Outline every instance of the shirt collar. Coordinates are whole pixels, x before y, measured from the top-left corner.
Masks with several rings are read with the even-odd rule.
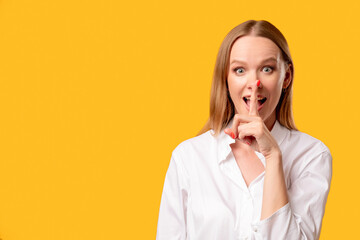
[[[225,160],[226,160],[231,151],[231,149],[230,144],[235,143],[235,139],[233,139],[228,135],[224,133],[223,129],[219,134],[217,138],[218,144],[218,163],[220,163]],[[277,142],[279,146],[280,146],[284,139],[288,131],[288,129],[284,127],[276,120],[271,132],[272,135]],[[233,118],[226,127],[227,128],[231,127],[233,122]]]

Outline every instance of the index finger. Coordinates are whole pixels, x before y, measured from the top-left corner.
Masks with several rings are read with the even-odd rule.
[[[259,115],[258,110],[258,103],[257,99],[258,87],[259,84],[257,83],[261,81],[259,80],[257,80],[256,83],[252,89],[252,93],[250,98],[249,115],[257,116]]]

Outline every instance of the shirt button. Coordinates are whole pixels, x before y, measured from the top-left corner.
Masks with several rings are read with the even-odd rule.
[[[258,227],[256,226],[253,227],[254,232],[258,232]]]

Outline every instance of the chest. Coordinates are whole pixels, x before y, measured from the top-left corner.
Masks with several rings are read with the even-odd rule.
[[[234,157],[238,167],[247,186],[249,186],[254,179],[255,179],[266,170],[263,164],[259,158],[252,149],[245,149],[232,144],[231,149],[232,147],[232,153]]]
[[[209,174],[205,171],[197,175],[196,180],[191,183],[191,191],[189,197],[187,213],[187,218],[189,221],[189,226],[196,228],[196,239],[210,239],[217,235],[219,237],[214,239],[236,239],[231,236],[247,236],[251,228],[252,223],[260,219],[261,211],[263,183],[264,174],[261,174],[247,186],[235,158],[231,155],[227,161],[225,161]]]

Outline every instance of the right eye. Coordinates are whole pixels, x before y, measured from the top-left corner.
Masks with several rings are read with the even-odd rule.
[[[240,67],[236,68],[234,70],[235,73],[240,74],[244,73],[245,69],[244,71],[244,68]]]

